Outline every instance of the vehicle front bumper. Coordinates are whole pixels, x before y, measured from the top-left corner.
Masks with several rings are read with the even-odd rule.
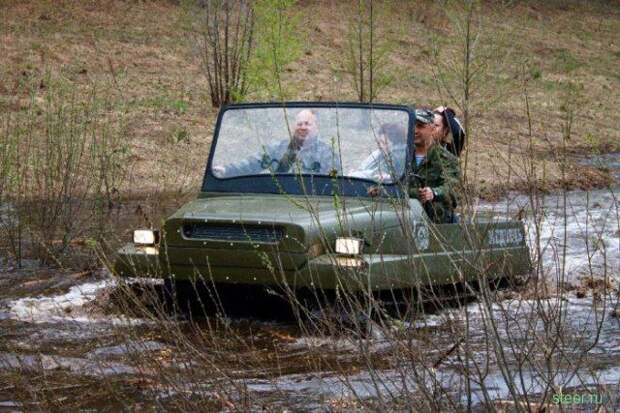
[[[163,277],[160,264],[159,251],[158,247],[148,246],[138,246],[132,243],[128,243],[118,250],[112,269],[116,275],[126,277],[136,277],[159,278]]]
[[[352,257],[333,254],[325,254],[309,259],[295,271],[281,268],[276,265],[260,268],[249,267],[233,262],[226,266],[213,266],[185,264],[171,264],[164,262],[157,248],[136,246],[128,243],[118,251],[118,257],[114,265],[114,270],[117,275],[127,277],[167,278],[179,280],[202,280],[206,282],[290,287],[294,289],[306,288],[362,290],[384,290],[426,285],[445,285],[467,280],[524,274],[530,271],[530,262],[527,248],[519,247],[481,250],[464,254],[445,252],[422,253],[413,255],[365,254]]]

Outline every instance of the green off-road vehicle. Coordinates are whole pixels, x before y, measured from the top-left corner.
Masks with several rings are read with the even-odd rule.
[[[200,194],[169,217],[161,229],[135,230],[133,242],[119,249],[113,271],[120,276],[163,278],[167,280],[200,280],[225,287],[263,286],[273,290],[283,286],[293,291],[307,289],[365,291],[382,291],[454,284],[469,280],[485,281],[530,272],[530,261],[523,223],[479,214],[474,218],[461,215],[451,224],[432,224],[419,201],[408,197],[407,165],[411,165],[416,112],[411,107],[396,105],[325,103],[232,104],[220,110]],[[380,132],[385,125],[390,125],[392,133],[388,140]],[[379,187],[377,196],[368,196],[370,187]]]

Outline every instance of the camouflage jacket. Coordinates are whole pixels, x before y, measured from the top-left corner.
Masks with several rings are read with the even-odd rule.
[[[427,186],[433,190],[435,197],[432,202],[428,202],[423,205],[433,220],[437,222],[447,222],[450,218],[454,209],[457,204],[456,188],[460,180],[460,174],[459,161],[457,157],[439,145],[433,145],[428,151],[426,156],[419,166],[415,164],[415,159],[414,157],[409,180],[409,193],[410,197],[418,199],[418,189]]]
[[[327,144],[316,137],[308,139],[299,150],[291,150],[289,146],[290,140],[284,140],[266,146],[257,154],[232,164],[226,165],[223,177],[229,177],[277,172],[282,173],[294,173],[327,175],[334,169],[341,173],[340,159],[337,153]]]

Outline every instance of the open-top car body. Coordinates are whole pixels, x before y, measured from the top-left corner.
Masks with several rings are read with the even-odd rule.
[[[453,224],[433,224],[419,201],[407,196],[415,123],[414,108],[397,105],[326,103],[231,104],[220,111],[200,194],[169,217],[161,229],[136,231],[133,242],[120,249],[114,267],[117,275],[155,277],[173,280],[202,280],[216,284],[241,285],[286,286],[294,290],[305,288],[364,290],[376,291],[456,283],[480,277],[491,278],[528,273],[530,260],[522,222],[480,215],[473,219],[463,216]],[[379,187],[374,196],[369,196],[370,187]],[[389,127],[392,132],[389,140],[385,135]]]

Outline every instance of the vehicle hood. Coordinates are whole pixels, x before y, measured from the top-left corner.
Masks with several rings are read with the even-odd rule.
[[[374,221],[388,219],[395,215],[395,206],[391,203],[381,200],[377,201],[369,198],[299,197],[280,195],[237,195],[233,196],[220,196],[199,198],[186,204],[169,218],[182,219],[205,219],[219,221],[229,221],[262,223],[289,223],[309,227],[315,225],[318,221],[323,226],[334,224],[347,220],[353,220],[352,225],[356,220],[366,221],[370,218]]]
[[[386,199],[319,197],[305,197],[281,195],[258,195],[207,196],[199,198],[186,204],[166,221],[167,238],[170,245],[186,245],[191,242],[180,236],[178,229],[193,222],[203,225],[248,225],[286,228],[287,240],[279,247],[287,250],[303,251],[318,243],[331,243],[337,236],[351,236],[370,240],[385,237],[385,234],[395,232],[402,222],[402,207]],[[224,244],[215,242],[210,244],[224,246]]]

